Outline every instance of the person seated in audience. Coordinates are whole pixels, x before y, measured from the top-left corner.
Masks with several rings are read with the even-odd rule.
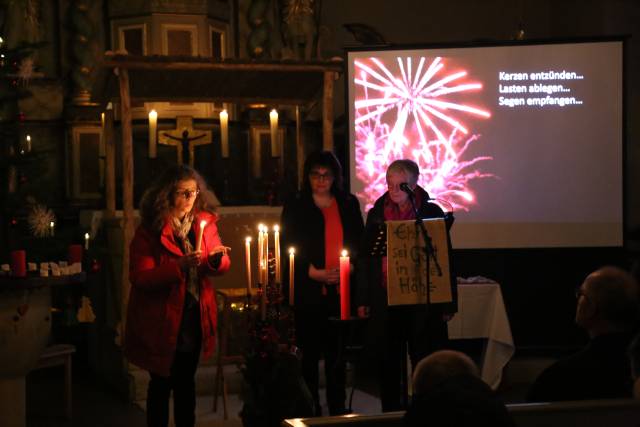
[[[515,425],[503,402],[496,397],[490,387],[479,378],[479,372],[474,362],[466,355],[460,352],[449,350],[439,350],[421,360],[416,367],[413,377],[413,398],[403,418],[404,425],[408,427],[438,427],[473,426],[510,427]]]
[[[633,383],[632,392],[634,398],[640,399],[640,333],[633,339],[629,349],[629,355],[630,361],[631,375]]]
[[[588,333],[590,340],[586,347],[574,355],[560,360],[543,371],[533,384],[527,397],[529,401],[557,401],[631,397],[631,378],[629,364],[627,358],[627,349],[634,333],[637,328],[639,296],[638,284],[631,274],[619,268],[608,266],[591,273],[577,290],[576,323]]]

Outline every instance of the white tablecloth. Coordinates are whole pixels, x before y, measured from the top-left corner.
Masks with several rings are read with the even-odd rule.
[[[458,285],[458,312],[452,320],[448,322],[449,339],[487,338],[482,362],[481,371],[481,378],[495,390],[499,385],[502,377],[502,371],[513,355],[515,350],[510,327],[499,284],[493,283],[489,284],[466,284]]]

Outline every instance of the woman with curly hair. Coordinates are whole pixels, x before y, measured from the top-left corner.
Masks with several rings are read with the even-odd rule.
[[[201,352],[205,358],[212,355],[215,346],[216,316],[215,292],[210,276],[225,273],[231,265],[226,248],[221,243],[216,224],[218,218],[215,212],[216,198],[200,175],[187,165],[168,169],[157,182],[144,193],[140,205],[142,221],[130,245],[130,290],[125,337],[125,354],[130,362],[148,371],[150,376],[147,394],[147,425],[152,426],[168,426],[169,395],[173,391],[175,421],[177,426],[193,426],[195,422],[195,373]]]

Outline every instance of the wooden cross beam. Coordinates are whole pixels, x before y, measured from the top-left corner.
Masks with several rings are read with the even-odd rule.
[[[177,163],[181,165],[187,163],[194,168],[194,148],[198,145],[212,144],[212,131],[196,130],[193,127],[193,122],[192,117],[186,116],[177,117],[176,129],[173,130],[160,132],[158,140],[159,144],[171,146],[175,146],[177,151]]]

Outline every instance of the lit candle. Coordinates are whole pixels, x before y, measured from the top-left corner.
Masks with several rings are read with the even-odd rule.
[[[26,144],[25,149],[27,153],[31,152],[31,137],[28,133],[26,136]]]
[[[263,239],[264,249],[263,253],[264,255],[264,282],[262,282],[266,285],[269,280],[269,256],[268,251],[269,253],[268,233],[268,229],[265,225],[264,230],[264,241]]]
[[[294,307],[294,266],[295,250],[293,247],[289,249],[289,305]]]
[[[274,241],[275,263],[275,282],[279,284],[281,283],[281,271],[280,248],[279,225],[274,225]]]
[[[55,223],[56,222],[52,221],[50,223],[50,235],[53,236],[55,235]]]
[[[89,233],[85,233],[84,238],[85,240],[84,249],[87,250],[89,249],[89,243],[90,237]]]
[[[221,153],[223,158],[228,158],[229,156],[228,128],[228,114],[225,108],[219,114],[220,125],[221,143]]]
[[[263,225],[259,223],[258,227],[259,231],[258,244],[258,271],[259,275],[258,279],[259,283],[263,284],[263,261],[264,263],[263,248],[264,250],[263,241],[264,237],[263,232]]]
[[[272,157],[278,157],[279,155],[277,136],[278,124],[278,112],[274,109],[272,109],[269,115],[270,119],[270,125],[271,143]]]
[[[340,261],[340,300],[341,316],[341,320],[348,320],[350,317],[350,290],[349,286],[350,278],[350,261],[347,250],[343,250],[341,254]]]
[[[245,242],[245,257],[246,267],[247,289],[247,296],[250,296],[251,282],[251,254],[250,256],[251,248],[251,237],[246,237]]]
[[[197,240],[196,241],[196,251],[200,251],[202,242],[204,229],[206,225],[207,224],[205,220],[202,220],[200,223],[200,227]]]
[[[99,158],[103,158],[106,157],[106,149],[105,142],[106,142],[104,137],[105,133],[105,114],[103,111],[101,114],[101,132],[99,146]]]
[[[157,131],[157,112],[154,110],[150,110],[148,117],[149,122],[148,131],[148,158],[157,158],[157,147],[156,143]]]

